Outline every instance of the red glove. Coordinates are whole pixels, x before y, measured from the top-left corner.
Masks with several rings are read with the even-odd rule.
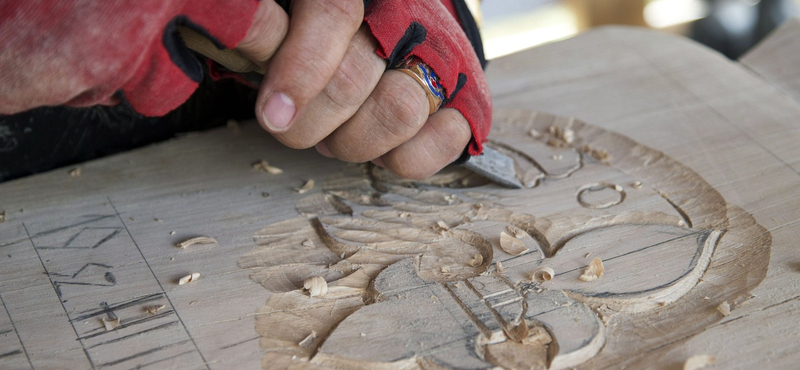
[[[223,0],[11,0],[0,2],[0,82],[0,114],[9,114],[44,105],[60,105],[82,106],[118,103],[122,97],[138,112],[147,116],[164,115],[186,101],[197,87],[203,72],[202,66],[185,47],[175,31],[176,26],[187,26],[205,35],[222,47],[231,48],[245,36],[258,6],[258,0],[227,1]]]
[[[392,66],[411,56],[416,56],[431,67],[438,76],[446,94],[443,106],[457,109],[468,121],[474,137],[468,146],[468,153],[473,156],[482,153],[482,143],[488,135],[491,123],[492,106],[487,83],[481,69],[482,65],[476,53],[482,56],[477,30],[472,19],[464,16],[464,12],[468,12],[462,0],[444,0],[440,1],[422,0],[366,0],[365,20],[379,44],[378,55],[388,60],[388,65]],[[474,50],[464,30],[470,32],[474,43],[477,40]],[[461,18],[462,23],[473,22],[463,29],[455,18]]]

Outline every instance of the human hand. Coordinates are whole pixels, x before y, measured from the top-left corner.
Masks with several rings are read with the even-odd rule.
[[[362,25],[364,10],[362,0],[294,0],[291,5],[291,19],[286,32],[282,33],[281,26],[287,21],[285,13],[272,1],[263,1],[248,34],[236,47],[246,56],[265,67],[267,72],[256,105],[256,115],[262,126],[284,144],[294,148],[308,148],[314,146],[324,155],[352,162],[372,161],[403,177],[422,178],[429,176],[459,157],[473,136],[474,128],[461,112],[448,106],[453,104],[454,99],[448,99],[443,108],[429,116],[427,93],[412,77],[394,70],[386,70],[387,62],[374,52],[381,47],[367,25]],[[467,80],[484,88],[476,108],[490,114],[491,106],[479,63],[473,54],[471,70]],[[432,10],[440,12],[438,19],[449,19],[450,23],[427,26],[449,27],[448,33],[461,32],[458,24],[441,4],[434,2],[438,7]],[[451,79],[450,91],[458,91],[455,77]],[[477,149],[471,147],[471,155],[481,151],[478,143]],[[476,139],[479,143],[486,135],[480,130],[481,137]],[[470,94],[459,93],[459,97],[469,98]],[[481,124],[488,133],[488,121]],[[459,40],[469,46],[464,35]],[[431,43],[446,44],[434,38]]]

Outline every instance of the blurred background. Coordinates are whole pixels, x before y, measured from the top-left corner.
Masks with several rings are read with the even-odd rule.
[[[483,10],[481,22],[486,56],[491,59],[550,42],[570,37],[593,27],[614,24],[646,27],[689,37],[712,48],[733,59],[739,57],[779,24],[798,13],[800,0],[481,0],[466,0]],[[78,163],[166,140],[186,132],[205,130],[223,125],[230,119],[241,120],[254,118],[253,107],[257,93],[230,80],[212,83],[206,77],[197,91],[184,105],[163,117],[152,118],[140,116],[125,106],[78,108],[54,107],[40,108],[10,116],[0,116],[0,182],[5,181],[64,166],[74,166]]]
[[[492,59],[541,44],[567,38],[590,28],[608,24],[642,26],[689,37],[718,51],[732,59],[736,59],[786,19],[799,15],[800,0],[483,0],[481,6],[483,12],[482,31],[487,59]]]

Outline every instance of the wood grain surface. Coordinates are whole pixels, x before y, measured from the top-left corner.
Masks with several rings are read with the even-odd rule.
[[[492,61],[487,73],[496,106],[490,145],[513,156],[526,189],[503,189],[455,168],[423,183],[408,183],[373,167],[340,163],[311,152],[286,149],[251,121],[80,165],[80,175],[70,167],[0,185],[0,295],[0,369],[406,369],[681,368],[691,356],[710,355],[717,360],[708,369],[793,368],[800,358],[795,346],[800,336],[800,260],[796,242],[800,237],[800,105],[782,87],[752,71],[769,70],[771,56],[787,55],[781,47],[763,47],[746,56],[746,67],[681,38],[632,28],[611,27]],[[603,261],[604,273],[592,282],[579,279],[595,256]],[[554,269],[551,281],[531,276],[543,266]],[[283,171],[273,174],[253,166],[264,160]],[[766,41],[789,39],[790,26]],[[181,248],[175,245],[198,236],[204,241]],[[181,286],[178,280],[195,272],[200,276]],[[314,298],[303,288],[314,280]],[[298,192],[312,178],[314,188]]]

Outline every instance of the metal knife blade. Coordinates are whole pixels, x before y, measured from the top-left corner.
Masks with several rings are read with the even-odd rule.
[[[505,187],[517,189],[523,188],[522,184],[516,177],[516,172],[513,161],[510,157],[491,148],[484,146],[482,154],[477,156],[471,156],[462,166],[487,178],[493,182]]]

